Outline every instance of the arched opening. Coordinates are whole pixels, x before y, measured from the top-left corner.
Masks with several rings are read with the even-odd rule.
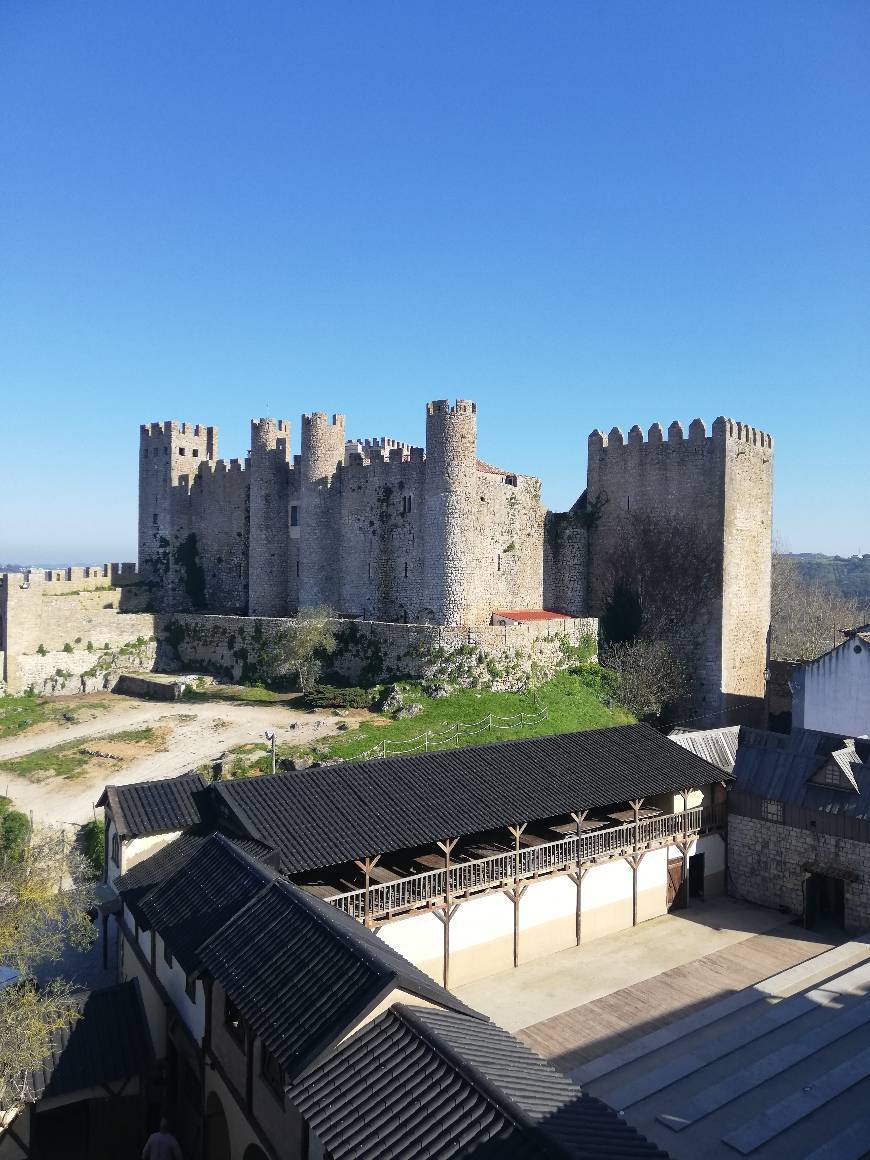
[[[251,1144],[245,1151],[243,1160],[268,1160],[268,1158],[263,1150],[257,1144]]]
[[[231,1152],[228,1125],[225,1113],[220,1099],[215,1092],[210,1092],[207,1099],[205,1132],[206,1146],[205,1153],[210,1160],[231,1160]]]

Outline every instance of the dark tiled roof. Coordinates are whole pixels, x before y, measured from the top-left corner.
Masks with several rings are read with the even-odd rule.
[[[137,980],[132,980],[114,986],[82,994],[79,999],[80,1018],[52,1034],[50,1049],[39,1068],[29,1074],[31,1099],[48,1098],[65,1095],[143,1074],[153,1064],[153,1052]]]
[[[395,987],[437,1004],[449,1006],[476,1020],[478,1016],[355,920],[284,880],[275,880],[269,890],[257,897],[198,950],[202,963],[223,986],[246,1019],[292,1079],[333,1044]]]
[[[870,820],[870,740],[859,738],[854,741],[855,760],[850,762],[850,770],[858,789],[858,793],[816,784],[809,781],[834,755],[844,749],[844,736],[808,730],[794,730],[790,735],[743,727],[741,733],[734,769],[735,789],[760,797],[835,814],[843,814],[861,820]]]
[[[230,809],[246,832],[280,851],[283,872],[291,874],[488,829],[550,817],[581,808],[599,807],[689,787],[698,788],[722,777],[722,772],[643,723],[360,763],[349,763],[301,772],[217,783],[208,790]]]
[[[347,1040],[338,1050],[300,1080],[290,1095],[335,1160],[386,1160],[407,1156],[448,1157],[474,1156],[475,1160],[535,1160],[545,1157],[605,1158],[666,1157],[604,1104],[582,1093],[573,1083],[499,1027],[454,1013],[400,1005],[392,1008]]]
[[[153,889],[173,876],[207,842],[209,835],[195,830],[172,839],[149,856],[115,879],[114,887],[123,898],[125,904],[143,929],[150,929],[150,921],[141,906],[141,900]],[[254,839],[224,835],[229,843],[256,861],[264,863],[268,866],[277,861],[269,848]]]
[[[187,973],[192,973],[201,965],[196,949],[239,911],[274,878],[274,872],[247,856],[222,834],[211,834],[193,851],[172,874],[139,899],[138,906],[147,924],[154,927]]]
[[[209,784],[200,773],[188,773],[175,778],[117,786],[106,786],[96,805],[110,808],[121,837],[136,837],[182,830],[195,824],[201,819],[192,794]]]

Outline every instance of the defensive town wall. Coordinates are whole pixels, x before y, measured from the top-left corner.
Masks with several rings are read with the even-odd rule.
[[[154,616],[143,610],[149,596],[134,563],[69,568],[61,570],[35,570],[0,575],[0,680],[9,693],[19,693],[29,688],[41,693],[82,692],[110,687],[119,668],[154,667]]]

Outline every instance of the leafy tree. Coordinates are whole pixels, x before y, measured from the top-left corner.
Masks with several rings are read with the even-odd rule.
[[[774,659],[811,661],[843,641],[842,631],[859,626],[863,618],[859,602],[818,583],[806,580],[796,557],[776,551],[772,563],[771,613],[771,654]]]
[[[688,691],[688,680],[685,668],[662,641],[638,639],[611,644],[603,651],[601,662],[612,675],[613,691],[618,701],[638,718],[659,723],[667,706],[677,703]]]
[[[76,1006],[70,984],[58,978],[38,988],[34,972],[40,963],[59,959],[67,946],[86,947],[94,936],[88,911],[92,904],[90,881],[81,857],[60,829],[38,828],[29,833],[23,844],[15,838],[0,858],[0,962],[15,975],[0,990],[0,1109],[13,1108],[28,1098],[27,1073],[39,1064],[46,1051],[50,1034],[76,1018]],[[4,819],[15,813],[7,808]]]
[[[334,653],[336,646],[335,622],[336,612],[326,605],[316,607],[300,609],[292,626],[275,642],[266,657],[267,676],[272,680],[291,674],[297,677],[303,693],[307,694],[317,682],[324,662]]]

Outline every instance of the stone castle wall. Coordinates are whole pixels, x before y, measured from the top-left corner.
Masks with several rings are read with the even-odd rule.
[[[711,579],[705,591],[700,591],[691,617],[674,643],[692,675],[693,694],[689,711],[708,724],[754,719],[761,712],[770,608],[770,574],[772,495],[772,441],[769,435],[728,419],[718,418],[709,437],[700,418],[691,422],[687,437],[678,421],[669,426],[666,439],[660,424],[653,424],[646,439],[638,426],[632,427],[626,440],[619,428],[590,434],[586,501],[589,523],[588,611],[602,617],[612,584],[610,553],[622,534],[646,515],[665,522],[675,533],[695,534],[709,557]]]
[[[385,680],[426,676],[434,655],[472,649],[503,664],[507,661],[527,670],[532,657],[553,670],[571,660],[561,655],[565,644],[574,646],[597,640],[598,624],[594,619],[565,619],[514,625],[490,625],[467,628],[431,625],[362,621],[335,621],[338,647],[330,663],[332,673],[350,682],[370,685]],[[175,650],[181,667],[208,672],[226,681],[242,681],[262,677],[264,666],[272,662],[277,644],[296,628],[293,618],[261,618],[214,616],[206,614],[166,614],[157,618],[157,634]]]
[[[106,674],[116,671],[118,666],[149,667],[153,664],[154,615],[144,610],[150,596],[134,564],[115,564],[55,571],[34,570],[0,575],[0,680],[8,693],[20,693],[32,687],[37,692],[81,692],[105,687]]]
[[[291,460],[289,423],[265,418],[252,421],[250,456],[245,462],[217,460],[217,428],[186,424],[148,424],[141,429],[139,541],[143,572],[152,584],[154,608],[163,611],[195,611],[278,616],[325,603],[343,613],[372,619],[457,624],[487,624],[493,607],[540,607],[543,596],[541,541],[544,516],[539,481],[479,465],[476,455],[476,407],[461,399],[453,406],[442,400],[428,406],[426,450],[388,439],[347,442],[344,416],[317,412],[302,416],[300,455]]]

